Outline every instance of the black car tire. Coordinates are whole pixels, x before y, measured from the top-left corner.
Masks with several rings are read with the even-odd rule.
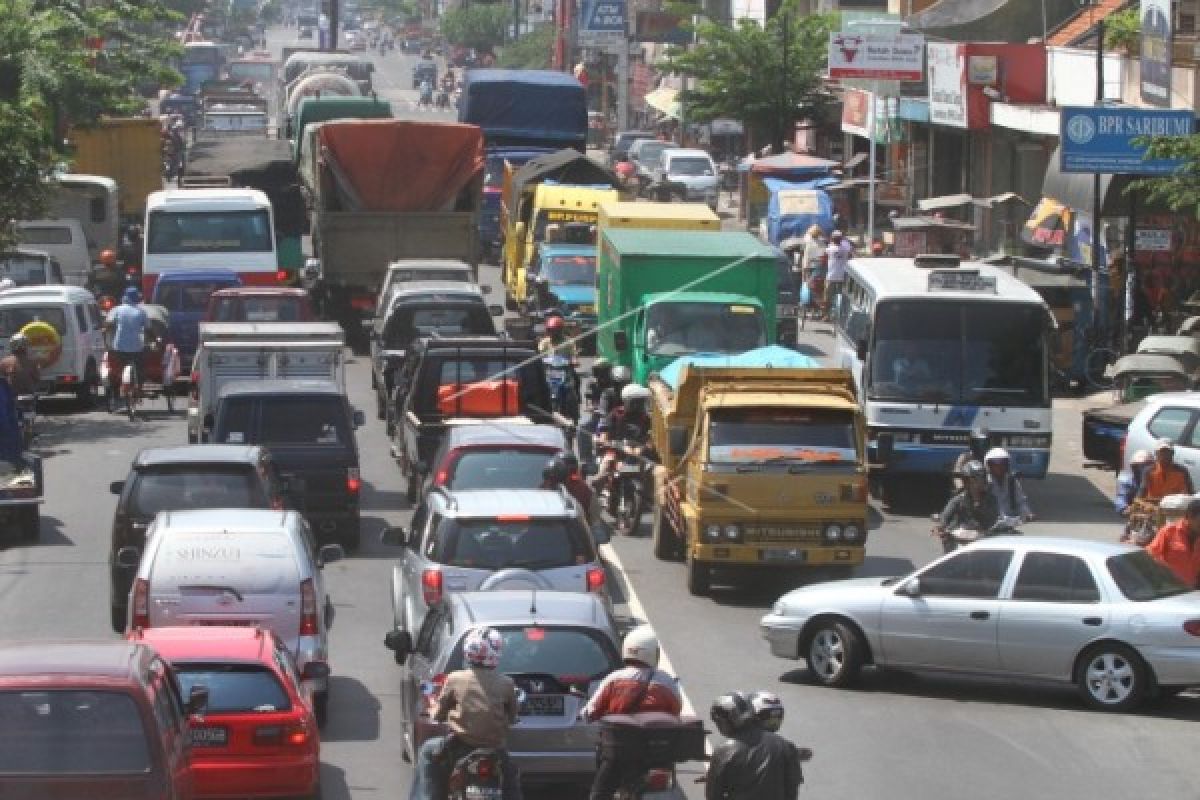
[[[110,606],[110,622],[112,630],[116,633],[120,634],[125,632],[127,616],[127,608],[123,606]]]
[[[661,503],[655,503],[654,509],[652,513],[652,539],[654,555],[660,560],[667,561],[678,561],[681,545],[680,539],[663,512]]]
[[[98,376],[94,364],[89,363],[82,382],[78,387],[76,391],[76,399],[82,410],[90,410],[95,407],[97,398]]]
[[[1076,685],[1085,703],[1092,709],[1113,712],[1124,712],[1132,710],[1142,703],[1149,687],[1148,671],[1140,656],[1128,646],[1113,642],[1102,642],[1088,649],[1080,656],[1076,669]]]
[[[687,586],[689,593],[695,596],[707,596],[711,590],[711,568],[708,563],[697,560],[689,551],[686,559],[687,569]]]
[[[841,688],[851,685],[857,678],[863,663],[863,644],[857,632],[844,622],[832,618],[817,623],[813,630],[806,637],[801,655],[805,658],[809,674],[815,682],[827,687]]]
[[[40,507],[34,504],[21,507],[18,512],[18,523],[21,540],[28,543],[37,541],[40,537]]]
[[[361,544],[361,520],[357,517],[352,517],[346,524],[346,528],[340,539],[342,546],[347,553],[357,552]]]
[[[319,729],[324,727],[328,717],[329,688],[322,691],[315,693],[313,699],[314,711]]]

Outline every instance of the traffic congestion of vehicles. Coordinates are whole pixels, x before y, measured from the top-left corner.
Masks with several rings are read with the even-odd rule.
[[[115,120],[77,132],[80,171],[53,175],[54,215],[20,222],[27,238],[0,258],[0,599],[12,607],[11,629],[0,639],[0,800],[410,797],[414,800],[743,800],[828,796],[955,798],[975,775],[1034,770],[1050,797],[1101,796],[1106,757],[1147,771],[1189,748],[1200,683],[1200,338],[1187,325],[1098,370],[1107,388],[1086,398],[1055,391],[1056,316],[1040,285],[1005,265],[940,254],[890,257],[820,244],[823,276],[844,258],[843,280],[821,297],[800,251],[733,220],[712,154],[641,129],[616,135],[611,156],[588,146],[588,94],[573,76],[545,70],[465,69],[456,118],[411,99],[448,67],[415,30],[344,2],[343,51],[324,49],[326,12],[306,0],[287,3],[289,27],[264,29],[265,49],[234,58],[221,41],[185,40],[181,65],[189,116],[179,165],[163,175],[159,120]],[[251,12],[231,1],[227,37],[258,39]],[[1193,783],[1156,784],[1142,796],[1185,797]],[[1116,798],[1143,778],[1105,775]]]

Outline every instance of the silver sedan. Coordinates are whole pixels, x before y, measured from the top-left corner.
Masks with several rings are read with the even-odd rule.
[[[1010,536],[990,538],[945,556],[906,577],[851,579],[808,586],[786,593],[761,620],[761,628],[774,656],[805,660],[815,682],[836,688],[853,682],[863,665],[1010,676],[1076,685],[1085,702],[1099,710],[1126,711],[1156,692],[1169,694],[1200,683],[1200,596],[1139,548],[1080,540]]]

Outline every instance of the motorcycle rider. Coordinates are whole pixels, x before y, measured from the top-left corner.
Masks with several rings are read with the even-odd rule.
[[[585,392],[585,399],[592,409],[598,408],[602,392],[613,385],[613,366],[607,358],[599,357],[593,361],[591,369],[591,378],[588,383]]]
[[[800,751],[788,740],[759,724],[752,701],[742,692],[736,691],[715,699],[709,716],[726,740],[715,749],[707,771],[705,800],[796,800],[803,780]]]
[[[961,477],[965,486],[955,493],[937,518],[932,534],[941,538],[945,552],[950,552],[958,546],[951,533],[958,529],[974,530],[984,535],[995,525],[1001,513],[995,497],[988,489],[986,468],[979,461],[969,461],[963,468]]]
[[[431,83],[427,78],[422,80],[419,87],[419,106],[428,106],[432,105],[433,99],[433,88]]]
[[[984,463],[988,473],[988,490],[995,497],[1001,516],[1018,518],[1023,522],[1029,522],[1035,519],[1019,479],[1011,469],[1011,459],[1008,452],[1004,448],[994,447],[985,454]]]
[[[133,287],[128,287],[123,294],[121,304],[115,307],[109,312],[104,325],[105,330],[112,333],[111,346],[109,351],[110,381],[114,389],[119,388],[125,366],[133,365],[134,384],[139,388],[143,381],[143,367],[142,363],[145,344],[144,334],[149,324],[149,318],[145,310],[140,307],[142,298],[139,290]]]
[[[545,324],[546,335],[538,341],[538,352],[546,356],[558,354],[567,357],[575,364],[577,357],[577,351],[574,342],[567,338],[565,334],[565,322],[562,316],[555,314],[548,317]]]
[[[676,678],[657,668],[662,650],[651,626],[643,624],[626,634],[622,644],[622,657],[624,666],[605,677],[581,712],[582,718],[587,721],[596,721],[610,715],[622,715],[649,712],[657,712],[679,716],[682,710],[682,700]],[[628,777],[622,764],[600,751],[597,757],[598,761],[589,800],[612,800],[613,794]]]
[[[615,468],[618,455],[615,449],[628,441],[641,450],[637,455],[644,459],[652,460],[651,455],[644,446],[649,437],[651,421],[648,411],[650,392],[647,388],[638,384],[630,383],[621,390],[621,406],[609,412],[604,426],[597,436],[597,440],[610,445],[602,457],[596,480],[598,485],[604,485]]]
[[[476,628],[466,636],[463,647],[463,657],[467,667],[447,675],[438,697],[432,719],[449,723],[451,736],[431,738],[422,745],[417,756],[410,800],[440,800],[446,796],[446,780],[454,762],[475,748],[503,748],[509,728],[517,720],[518,704],[515,685],[511,678],[497,670],[503,646],[502,636],[492,628]],[[504,796],[506,800],[520,800],[519,776],[511,760],[505,756],[502,760],[504,775]]]
[[[1156,503],[1166,496],[1176,494],[1194,494],[1195,491],[1188,471],[1174,463],[1174,446],[1171,440],[1163,438],[1158,440],[1155,446],[1155,462],[1146,472],[1137,495],[1139,499],[1144,499]]]
[[[1154,456],[1147,450],[1142,449],[1134,453],[1131,460],[1129,473],[1122,473],[1118,479],[1116,494],[1114,500],[1114,509],[1123,516],[1129,516],[1133,502],[1137,499],[1146,472],[1154,462]]]
[[[19,332],[13,334],[8,343],[9,354],[0,360],[0,373],[8,382],[15,396],[34,394],[40,380],[40,369],[30,354],[28,337]]]
[[[1184,518],[1163,526],[1146,548],[1146,552],[1173,572],[1179,580],[1192,589],[1200,588],[1200,497],[1195,497],[1189,501]]]

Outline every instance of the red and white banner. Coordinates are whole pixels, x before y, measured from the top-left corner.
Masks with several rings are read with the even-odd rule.
[[[830,79],[851,79],[920,81],[924,78],[923,64],[924,40],[921,34],[898,34],[835,32],[830,34],[828,62]]]

